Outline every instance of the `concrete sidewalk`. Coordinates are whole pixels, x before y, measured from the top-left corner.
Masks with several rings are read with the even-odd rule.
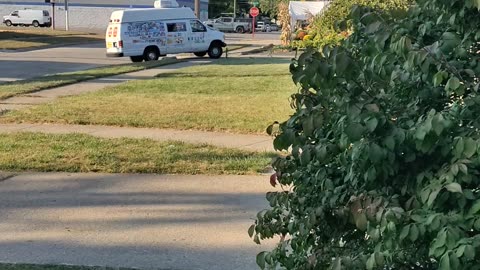
[[[158,141],[181,141],[191,143],[203,143],[221,147],[234,148],[261,152],[268,151],[274,151],[273,146],[273,137],[260,135],[248,135],[213,132],[206,132],[190,130],[157,129],[151,128],[138,128],[122,127],[104,126],[82,125],[41,124],[0,124],[0,134],[4,133],[33,132],[39,132],[53,134],[65,134],[78,133],[87,134],[98,137],[107,138],[120,138],[124,137],[133,138],[146,138]]]
[[[176,269],[241,270],[258,269],[254,258],[259,251],[272,249],[273,242],[258,247],[249,237],[247,231],[258,211],[266,207],[265,193],[272,190],[266,176],[183,176],[159,175],[91,174],[41,173],[15,176],[0,182],[0,261],[22,263],[92,265],[122,267],[137,267],[143,269]]]

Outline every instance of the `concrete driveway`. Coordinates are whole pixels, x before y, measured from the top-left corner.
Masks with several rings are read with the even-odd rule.
[[[0,261],[7,262],[68,264],[170,269],[248,270],[257,268],[254,258],[259,251],[271,248],[271,246],[257,246],[248,236],[247,230],[257,212],[266,206],[265,193],[270,190],[267,176],[197,176],[98,174],[41,173],[20,175],[0,182]]]

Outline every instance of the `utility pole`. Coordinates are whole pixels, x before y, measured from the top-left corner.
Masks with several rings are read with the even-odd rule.
[[[234,8],[233,17],[235,20],[236,16],[236,7],[237,5],[236,4],[237,0],[234,0]]]
[[[68,31],[69,31],[69,19],[68,0],[65,0],[65,30]]]
[[[200,0],[195,0],[195,13],[198,19],[202,19],[200,17]]]

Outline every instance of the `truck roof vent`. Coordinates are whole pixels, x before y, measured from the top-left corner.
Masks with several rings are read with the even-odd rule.
[[[179,6],[179,5],[176,0],[156,0],[154,3],[154,7],[157,8],[178,8]]]

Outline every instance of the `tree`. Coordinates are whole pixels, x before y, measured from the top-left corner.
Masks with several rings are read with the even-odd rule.
[[[292,80],[300,86],[299,92],[292,95],[292,106],[297,109],[288,121],[268,128],[269,133],[277,131],[274,145],[277,150],[291,149],[291,154],[274,162],[275,173],[271,178],[271,184],[281,184],[285,191],[267,193],[270,208],[258,213],[255,224],[248,231],[258,244],[263,239],[280,236],[281,241],[273,251],[258,253],[257,262],[262,268],[274,269],[278,266],[289,269],[480,269],[480,116],[480,26],[480,2],[476,0],[419,0],[404,14],[365,7],[355,7],[349,17],[354,32],[336,47],[326,46],[319,51],[309,49],[291,64]]]

